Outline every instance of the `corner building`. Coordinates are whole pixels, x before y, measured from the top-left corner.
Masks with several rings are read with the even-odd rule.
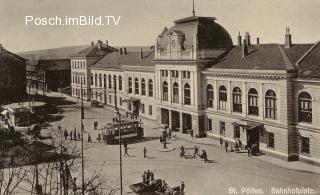
[[[232,143],[239,139],[248,147],[255,143],[262,152],[285,160],[300,160],[315,164],[320,164],[320,107],[319,103],[320,89],[320,47],[319,42],[312,44],[294,44],[288,27],[284,36],[284,44],[261,44],[258,37],[254,45],[249,33],[245,33],[243,37],[239,34],[237,38],[237,44],[234,45],[228,32],[211,17],[202,17],[192,16],[175,21],[173,26],[169,28],[165,27],[156,38],[155,45],[149,48],[121,48],[117,51],[109,52],[90,66],[84,76],[89,79],[87,85],[83,86],[83,91],[91,91],[91,96],[86,100],[95,100],[107,105],[115,105],[115,91],[117,95],[117,100],[119,107],[128,112],[156,120],[160,123],[167,125],[174,130],[184,133],[192,132],[195,137],[211,137],[214,141],[218,141],[222,138]]]

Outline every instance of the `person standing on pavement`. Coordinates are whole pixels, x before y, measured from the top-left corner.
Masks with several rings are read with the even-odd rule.
[[[185,185],[183,181],[181,182],[180,191],[181,193],[179,194],[184,195],[184,193]]]
[[[220,144],[222,148],[223,143],[223,139],[224,138],[220,137]]]
[[[77,141],[77,132],[75,128],[73,133],[74,135],[74,141]]]
[[[78,132],[77,136],[78,134],[77,138],[80,142],[81,138],[81,136],[79,132]]]
[[[88,143],[91,143],[92,141],[90,134],[88,134]]]
[[[180,148],[181,152],[180,150],[180,156],[181,158],[184,157],[185,153],[184,146],[182,144]]]
[[[252,156],[251,155],[251,149],[248,145],[248,157]]]
[[[67,140],[68,136],[68,133],[66,129],[65,128],[64,133],[65,140]]]
[[[124,144],[124,149],[125,153],[124,151],[124,156],[128,156],[129,158],[128,150],[128,146],[125,140],[123,146]]]
[[[228,152],[228,148],[229,144],[227,140],[225,142],[225,148],[226,152]]]
[[[70,134],[70,140],[74,139],[73,138],[73,132],[71,130],[69,136]]]
[[[145,146],[143,150],[144,155],[144,159],[145,158],[149,157],[147,155],[147,150]]]

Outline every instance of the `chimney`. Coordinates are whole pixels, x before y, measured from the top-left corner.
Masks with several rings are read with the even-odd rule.
[[[102,41],[100,40],[97,41],[98,45],[98,49],[101,50],[102,48]]]
[[[3,51],[3,46],[4,45],[0,44],[0,51]]]
[[[256,40],[257,40],[257,44],[259,47],[260,43],[260,40],[258,36]]]
[[[248,47],[249,46],[251,45],[250,36],[249,32],[246,32],[245,35],[245,39]]]
[[[286,27],[285,42],[285,48],[289,48],[292,47],[292,35],[290,33],[290,28],[288,27]]]
[[[125,47],[124,46],[123,51],[124,55],[128,54],[127,53],[127,48]]]
[[[246,39],[243,40],[242,49],[242,58],[245,58],[248,54],[248,47]]]
[[[119,54],[122,55],[123,53],[122,48],[119,49]]]
[[[242,42],[242,38],[240,34],[240,30],[239,33],[237,37],[238,42],[237,40],[237,45],[239,48],[242,44],[241,40]]]
[[[106,40],[106,44],[107,48],[109,45],[108,44],[108,40]]]
[[[143,59],[143,51],[141,47],[140,55],[140,59]]]

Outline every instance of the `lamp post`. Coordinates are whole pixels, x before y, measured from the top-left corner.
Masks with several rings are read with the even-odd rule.
[[[83,130],[84,132],[83,125],[84,112],[83,103],[83,96],[82,81],[81,83],[80,90],[81,106],[81,117],[80,115],[81,121],[80,120],[81,126],[81,159],[82,181],[82,195],[86,194],[84,192],[84,157],[83,140]]]

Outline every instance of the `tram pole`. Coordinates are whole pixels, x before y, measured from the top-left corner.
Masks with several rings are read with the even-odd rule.
[[[83,144],[84,146],[83,139],[83,130],[84,132],[83,125],[84,112],[83,103],[83,96],[82,81],[81,83],[80,91],[81,95],[80,93],[81,101],[81,117],[80,115],[81,123],[81,163],[82,179],[82,195],[85,195],[84,190],[85,192],[84,181],[84,149]]]
[[[120,195],[124,194],[123,193],[122,175],[122,146],[121,142],[122,144],[121,133],[121,115],[118,109],[117,104],[117,95],[116,84],[114,80],[114,90],[115,96],[114,94],[115,107],[116,115],[118,119],[119,127],[118,126],[119,130],[118,128],[119,134],[119,148],[120,164]]]

